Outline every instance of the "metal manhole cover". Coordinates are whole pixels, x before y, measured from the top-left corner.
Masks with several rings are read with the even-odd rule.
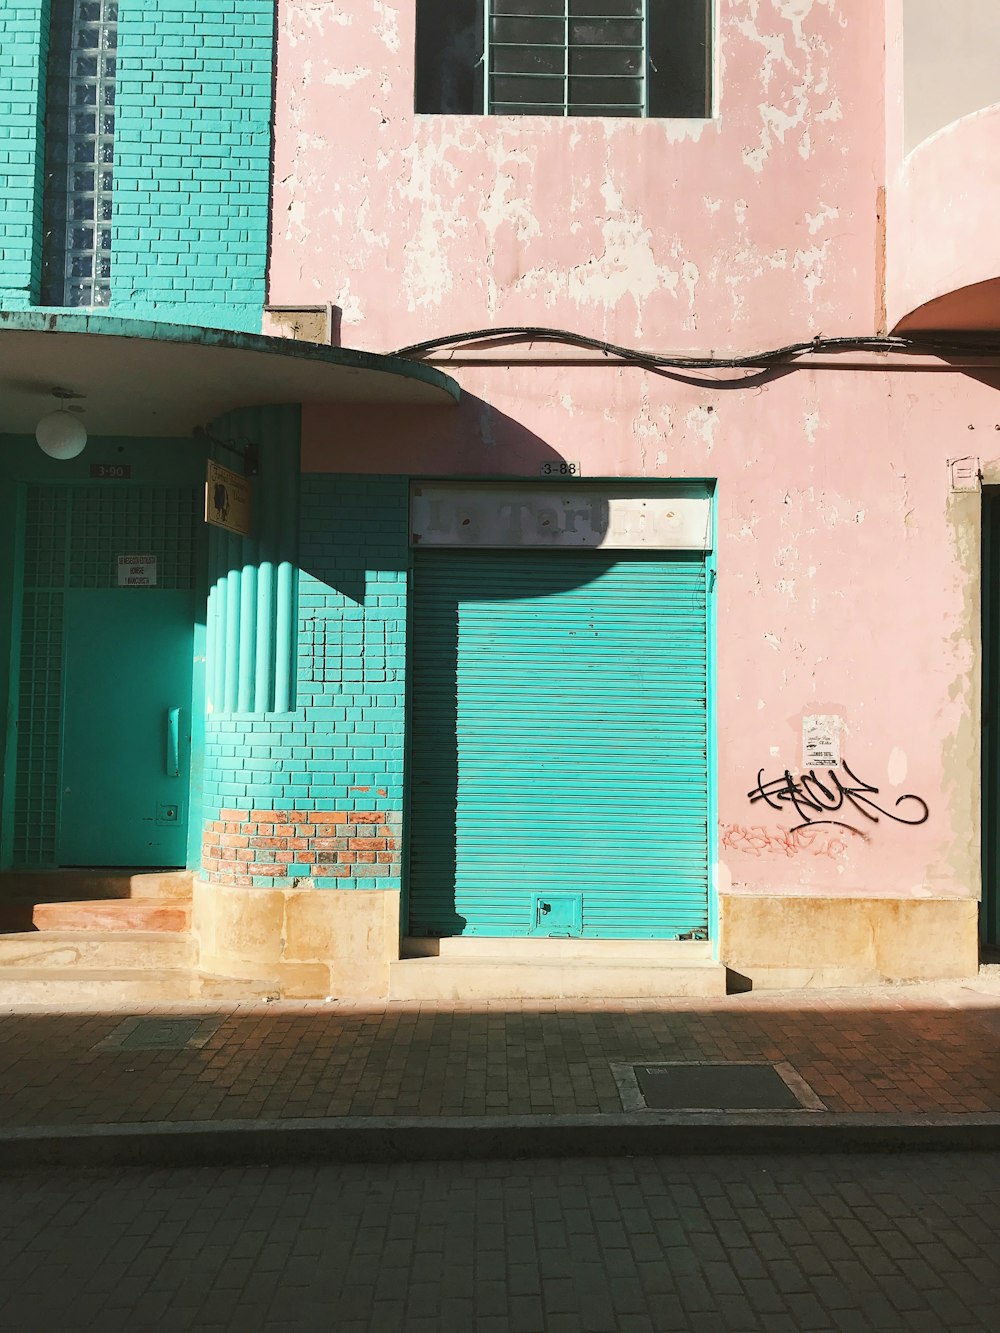
[[[743,1111],[748,1112],[826,1110],[824,1105],[801,1076],[786,1062],[753,1062],[739,1063],[707,1061],[703,1062],[679,1062],[613,1063],[612,1069],[618,1084],[623,1106],[626,1111],[655,1110],[693,1112]]]
[[[150,1018],[130,1018],[117,1025],[109,1035],[96,1045],[94,1049],[147,1050],[175,1050],[203,1047],[221,1023],[221,1018],[173,1017],[154,1017]]]

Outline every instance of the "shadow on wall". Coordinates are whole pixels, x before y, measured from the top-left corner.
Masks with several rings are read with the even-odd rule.
[[[303,473],[366,473],[432,477],[519,477],[524,479],[541,478],[543,465],[557,466],[566,461],[565,455],[520,422],[472,394],[464,392],[457,406],[414,408],[354,405],[333,407],[305,404],[302,416],[301,466]]]
[[[415,411],[388,407],[354,407],[334,414],[308,407],[303,414],[301,590],[333,593],[324,607],[302,611],[306,657],[300,641],[300,686],[324,695],[324,702],[339,704],[363,689],[360,683],[397,678],[413,688],[398,653],[412,658],[415,641],[407,639],[406,585],[412,565],[410,483],[428,477],[522,480],[561,490],[558,467],[566,461],[558,451],[526,427],[471,395],[465,395],[458,407]],[[458,605],[436,606],[433,692],[439,707],[434,773],[451,789],[444,802],[454,810],[457,787],[457,678]],[[452,843],[438,869],[452,896],[449,922],[435,924],[446,934],[462,934],[467,921],[454,911],[454,830],[440,844]],[[589,542],[598,547],[607,532],[609,505],[600,497],[588,498],[584,517]],[[592,581],[608,561],[593,550],[588,560],[565,569],[561,582],[569,589]],[[526,597],[539,595],[529,582],[522,591]],[[553,481],[542,480],[550,468]]]

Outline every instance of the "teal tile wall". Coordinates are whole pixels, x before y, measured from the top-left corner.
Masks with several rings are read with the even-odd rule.
[[[403,808],[408,531],[408,483],[406,478],[307,474],[301,478],[297,709],[288,715],[211,715],[206,725],[204,817],[212,822],[223,809],[370,812],[384,812],[398,829]],[[351,876],[330,881],[336,888],[399,889],[399,859],[392,864],[357,866]],[[288,879],[263,878],[254,882],[280,887],[313,868],[290,865]]]
[[[41,253],[41,210],[44,156],[42,126],[49,13],[49,0],[6,0],[0,10],[0,125],[4,126],[0,142],[0,308],[24,309],[37,300]]]
[[[275,0],[120,0],[111,314],[259,332],[266,282]],[[0,306],[21,309],[37,301],[40,266],[44,82],[49,0],[6,0],[0,8],[0,121],[7,132],[0,148],[0,235]]]

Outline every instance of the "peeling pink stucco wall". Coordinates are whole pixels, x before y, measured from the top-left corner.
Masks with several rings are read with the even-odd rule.
[[[948,459],[1000,452],[997,384],[928,362],[919,367],[851,354],[780,374],[661,375],[537,346],[492,352],[496,365],[468,356],[452,369],[464,392],[458,409],[305,408],[302,467],[310,471],[535,477],[546,458],[579,461],[584,476],[717,480],[717,747],[720,889],[746,893],[971,897],[978,895],[979,495],[952,495]],[[883,319],[878,201],[886,183],[885,10],[873,0],[719,0],[717,119],[704,123],[413,116],[413,5],[372,0],[280,0],[271,303],[342,306],[344,343],[381,351],[451,332],[504,324],[551,325],[649,349],[693,353],[749,352],[825,334],[872,334]],[[827,825],[792,834],[796,818],[748,801],[757,777],[802,770],[801,718],[818,712],[844,718],[843,755],[887,810],[909,792],[926,800],[931,817],[919,827],[854,818],[867,838]]]
[[[384,351],[435,335],[493,324],[543,324],[574,328],[596,337],[678,351],[751,350],[817,335],[873,330],[875,205],[882,163],[882,14],[873,0],[720,0],[717,48],[717,117],[711,121],[415,116],[413,109],[414,4],[384,0],[279,0],[271,303],[287,305],[333,302],[342,307],[344,343]]]

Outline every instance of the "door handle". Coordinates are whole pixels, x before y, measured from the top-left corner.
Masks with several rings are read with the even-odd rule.
[[[180,716],[181,710],[178,706],[167,709],[166,746],[166,773],[168,777],[180,777]]]

